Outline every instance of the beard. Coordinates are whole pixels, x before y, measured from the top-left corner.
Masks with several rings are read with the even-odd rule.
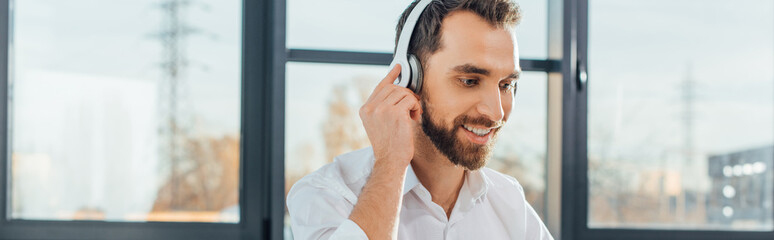
[[[446,156],[451,163],[471,171],[479,169],[484,166],[491,157],[494,144],[497,134],[501,128],[503,121],[493,121],[484,117],[473,117],[466,115],[461,115],[455,118],[451,126],[444,126],[433,121],[432,116],[432,110],[428,107],[425,99],[421,97],[420,101],[422,109],[422,121],[421,126],[425,135],[427,135],[433,144],[442,154]],[[460,131],[463,124],[474,124],[489,127],[497,127],[491,130],[492,137],[487,143],[483,145],[470,142],[465,139],[462,140],[457,137],[457,132]]]

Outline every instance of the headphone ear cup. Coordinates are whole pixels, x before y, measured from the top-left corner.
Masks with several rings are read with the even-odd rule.
[[[411,53],[408,57],[408,61],[410,69],[410,77],[409,88],[417,94],[421,91],[423,83],[423,71],[422,66],[420,62],[416,56]]]

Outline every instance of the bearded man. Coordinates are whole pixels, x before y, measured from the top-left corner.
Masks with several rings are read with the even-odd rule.
[[[484,167],[491,155],[496,136],[511,113],[520,67],[514,28],[520,18],[518,5],[509,0],[433,0],[420,15],[409,44],[408,53],[416,55],[423,70],[423,84],[419,93],[393,84],[404,66],[396,65],[378,85],[360,110],[360,116],[372,146],[336,157],[333,162],[306,176],[292,187],[287,200],[293,234],[296,239],[553,239],[533,208],[526,202],[522,188],[516,179]],[[417,0],[404,11],[397,26],[398,36],[412,9],[418,4]]]

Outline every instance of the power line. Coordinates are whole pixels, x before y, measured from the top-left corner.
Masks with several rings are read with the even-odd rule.
[[[189,127],[187,122],[188,118],[184,114],[184,104],[187,99],[187,83],[185,77],[185,71],[188,66],[188,59],[186,55],[186,38],[197,31],[187,25],[186,18],[186,11],[191,4],[189,0],[167,0],[158,5],[163,12],[162,29],[157,35],[162,44],[162,55],[163,61],[161,65],[163,77],[160,90],[161,112],[162,120],[160,128],[160,132],[163,140],[162,155],[167,157],[170,165],[170,179],[171,183],[170,196],[171,206],[178,206],[180,186],[182,167],[186,158],[185,141],[188,135]]]

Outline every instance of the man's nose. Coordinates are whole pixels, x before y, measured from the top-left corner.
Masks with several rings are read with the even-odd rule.
[[[482,91],[481,100],[477,107],[478,112],[483,115],[487,118],[493,121],[498,121],[502,120],[504,116],[504,112],[502,106],[502,102],[500,94],[499,88],[495,88],[495,90]]]

